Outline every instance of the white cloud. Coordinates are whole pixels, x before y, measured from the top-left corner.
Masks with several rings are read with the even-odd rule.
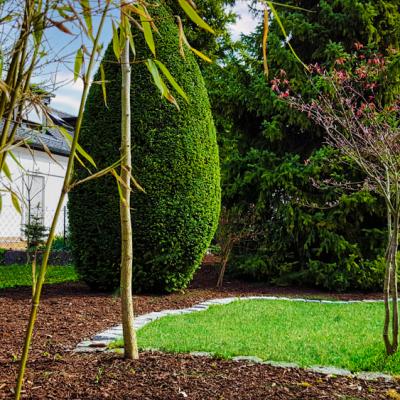
[[[71,94],[67,95],[63,94],[56,94],[56,97],[52,99],[51,104],[51,106],[61,111],[62,111],[73,114],[73,115],[77,115],[79,109],[80,101],[80,95],[78,94]]]
[[[78,113],[79,107],[80,102],[83,89],[83,83],[81,79],[79,79],[74,83],[74,77],[72,72],[66,71],[61,71],[57,73],[56,80],[56,85],[55,98],[52,99],[51,104],[54,108],[76,115]]]
[[[57,91],[60,90],[66,90],[74,92],[81,93],[83,90],[83,84],[82,79],[78,79],[75,83],[74,80],[74,76],[72,72],[66,71],[62,71],[57,73],[56,80],[56,87],[61,86]]]
[[[238,16],[236,23],[232,24],[229,29],[234,39],[238,39],[241,34],[249,34],[254,31],[257,25],[257,21],[250,13],[248,7],[248,1],[241,1],[231,8]]]

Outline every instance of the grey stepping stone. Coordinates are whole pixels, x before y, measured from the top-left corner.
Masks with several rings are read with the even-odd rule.
[[[109,341],[111,341],[110,342],[118,339],[121,337],[118,335],[112,335],[100,334],[102,335],[97,335],[93,337],[93,340],[98,341],[104,342]]]
[[[387,382],[393,381],[393,377],[389,375],[381,373],[375,372],[361,372],[356,374],[356,377],[360,379],[367,380],[372,380],[383,379]]]
[[[200,357],[206,357],[211,358],[215,355],[213,353],[207,352],[197,351],[192,352],[188,353],[193,356]]]
[[[364,300],[362,300],[362,302],[371,303],[381,302],[384,300],[382,300],[366,299]]]
[[[231,359],[234,361],[244,361],[254,363],[261,363],[264,361],[258,357],[254,356],[236,356]]]
[[[351,371],[344,369],[334,367],[326,366],[312,366],[306,370],[308,370],[312,371],[310,372],[315,372],[324,374],[328,375],[347,376],[351,376],[353,375]]]
[[[86,340],[81,342],[76,346],[79,347],[88,347],[91,343],[91,341],[90,340]]]
[[[300,368],[300,366],[296,363],[282,362],[270,361],[266,361],[262,363],[265,364],[270,365],[274,367],[285,368],[291,369],[292,368]]]
[[[188,311],[193,312],[197,312],[204,311],[204,309],[201,309],[193,307],[193,308],[188,309]]]
[[[74,353],[93,353],[105,351],[103,349],[92,347],[78,347],[73,350]]]
[[[94,340],[90,343],[89,347],[94,348],[106,348],[111,341],[109,340]]]
[[[238,297],[234,297],[230,298],[226,298],[220,299],[219,300],[217,304],[228,304],[232,302],[240,300],[240,298]]]

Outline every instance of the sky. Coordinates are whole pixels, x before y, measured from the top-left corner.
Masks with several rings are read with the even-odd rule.
[[[44,68],[50,80],[54,80],[57,82],[56,86],[61,86],[55,92],[55,98],[52,99],[51,106],[59,110],[75,115],[78,113],[79,104],[83,86],[81,79],[73,83],[72,63],[73,58],[69,57],[70,61],[59,67],[58,71],[48,68]],[[255,22],[249,12],[246,0],[238,0],[233,9],[239,16],[236,23],[230,26],[232,37],[236,39],[240,37],[240,34],[247,34],[252,32],[255,28]],[[56,30],[49,36],[49,41],[56,42],[58,47],[62,47],[64,45],[68,45],[68,36]],[[105,32],[105,41],[111,40],[111,30],[109,26]],[[69,45],[70,49],[74,45]]]

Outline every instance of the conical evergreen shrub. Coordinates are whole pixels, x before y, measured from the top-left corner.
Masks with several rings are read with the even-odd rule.
[[[132,141],[133,175],[147,193],[136,190],[132,193],[132,213],[134,258],[133,263],[134,273],[133,286],[136,291],[172,292],[186,287],[200,263],[214,233],[218,219],[220,203],[220,186],[218,152],[216,135],[205,85],[194,56],[187,51],[184,60],[179,53],[178,29],[169,9],[160,1],[153,1],[148,7],[160,34],[154,34],[158,59],[164,63],[190,99],[188,104],[176,94],[180,107],[180,111],[162,98],[142,60],[152,57],[141,35],[135,35],[136,56],[132,68],[131,104],[132,116]],[[92,288],[110,290],[117,288],[119,284],[120,244],[119,197],[115,179],[109,175],[79,186],[71,192],[69,199],[70,230],[76,267],[82,277]],[[99,169],[106,167],[119,159],[121,110],[120,91],[121,72],[110,43],[102,61],[107,82],[107,108],[104,104],[101,85],[93,83],[86,105],[80,143],[96,161]],[[77,164],[76,178],[83,178],[89,173]],[[101,79],[99,70],[93,81]]]

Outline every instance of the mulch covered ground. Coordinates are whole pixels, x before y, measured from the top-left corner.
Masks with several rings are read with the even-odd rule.
[[[298,369],[285,369],[262,365],[250,365],[246,363],[187,356],[156,353],[142,353],[139,361],[125,361],[115,354],[74,354],[70,351],[80,341],[120,322],[119,299],[110,295],[90,292],[83,284],[65,284],[45,287],[36,328],[26,379],[24,398],[35,399],[261,399],[341,399],[345,400],[394,398],[393,388],[400,392],[400,383],[371,382],[347,378],[332,378]],[[214,290],[215,272],[212,267],[204,267],[187,292],[165,296],[141,296],[135,298],[135,313],[140,314],[170,308],[183,308],[210,298],[260,294],[294,296],[334,297],[343,299],[366,298],[380,298],[381,294],[349,294],[333,295],[323,292],[277,288],[267,288],[263,285],[238,282],[228,282],[223,290]],[[30,305],[30,293],[28,288],[0,290],[0,399],[11,399],[18,366],[16,360],[19,356]]]

